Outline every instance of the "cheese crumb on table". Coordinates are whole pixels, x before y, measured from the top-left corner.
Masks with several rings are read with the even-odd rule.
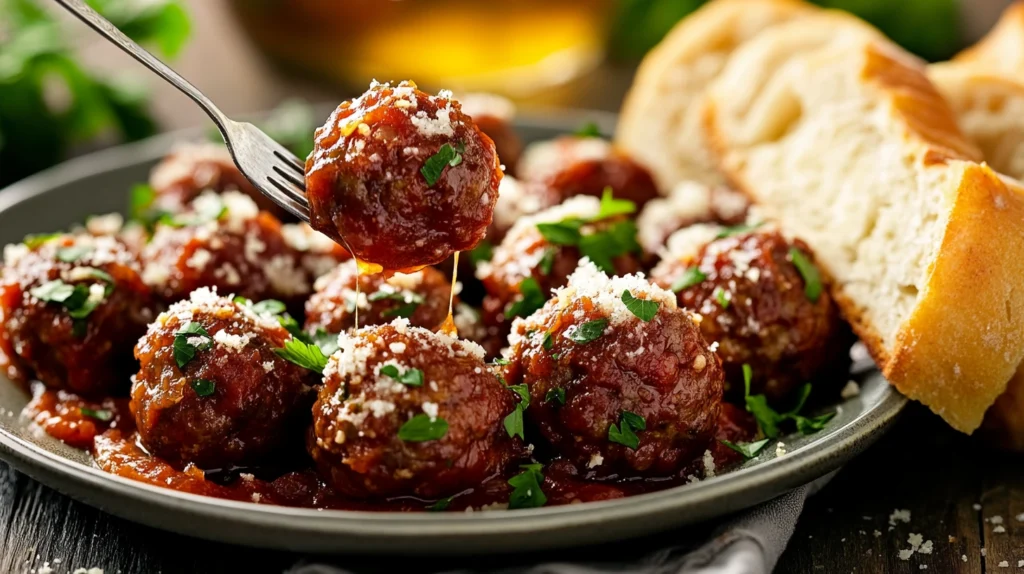
[[[910,523],[911,519],[911,511],[904,509],[895,509],[892,514],[890,514],[888,522],[890,526],[896,526],[896,522]]]
[[[846,384],[841,391],[840,396],[844,399],[849,399],[858,396],[860,393],[860,387],[856,381],[850,380]]]

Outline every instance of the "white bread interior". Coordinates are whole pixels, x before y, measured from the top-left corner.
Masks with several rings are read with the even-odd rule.
[[[616,144],[643,163],[652,171],[660,188],[666,192],[682,181],[690,180],[710,185],[722,183],[723,179],[716,168],[703,137],[699,101],[706,86],[717,76],[736,47],[769,26],[817,11],[814,7],[799,0],[715,0],[702,7],[677,24],[661,43],[645,57],[623,105],[616,133]]]
[[[740,47],[708,91],[704,103],[705,130],[723,172],[767,214],[812,246],[842,310],[889,380],[904,394],[925,404],[960,431],[973,432],[1024,356],[1024,232],[1024,192],[982,164],[980,151],[961,135],[951,110],[926,77],[924,65],[852,17],[829,13],[775,25]]]

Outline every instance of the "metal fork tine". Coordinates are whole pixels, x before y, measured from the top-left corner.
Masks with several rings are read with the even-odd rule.
[[[300,159],[290,154],[283,154],[279,151],[275,150],[275,155],[284,162],[304,176],[305,174],[305,166]]]
[[[268,177],[268,181],[277,190],[267,188],[268,195],[273,201],[292,214],[307,222],[309,221],[308,207],[292,198],[295,193],[287,184],[272,177]]]
[[[285,179],[293,184],[300,189],[304,188],[304,179],[297,176],[292,172],[285,170],[280,167],[275,165],[273,168],[276,173],[277,173]]]

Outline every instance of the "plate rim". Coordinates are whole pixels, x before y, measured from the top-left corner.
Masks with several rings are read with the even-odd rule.
[[[829,435],[779,457],[695,483],[616,500],[503,512],[441,513],[402,513],[344,510],[320,510],[257,504],[213,498],[166,489],[110,474],[54,453],[0,428],[0,455],[15,467],[63,493],[74,489],[73,499],[96,498],[82,493],[81,487],[106,500],[120,499],[176,514],[198,516],[278,532],[353,537],[327,547],[313,539],[303,550],[335,551],[360,550],[399,552],[410,550],[429,553],[434,542],[456,539],[489,542],[491,547],[507,546],[496,539],[520,533],[544,534],[598,522],[651,518],[653,526],[640,534],[659,529],[656,525],[669,522],[680,525],[710,518],[723,512],[696,512],[694,520],[667,516],[672,512],[696,506],[707,509],[713,502],[732,512],[771,499],[841,466],[880,437],[894,422],[909,401],[885,381],[881,396],[851,421]],[[196,138],[201,127],[166,133],[141,141],[108,148],[69,160],[15,183],[0,191],[0,212],[74,181],[149,162],[162,156],[178,142]],[[610,134],[617,116],[610,112],[574,109],[550,109],[525,112],[516,121],[517,127],[571,132],[584,121],[593,121]],[[165,529],[196,535],[167,523],[127,515],[108,505],[85,501],[108,512]],[[252,541],[243,533],[205,533],[204,537],[248,545]],[[566,545],[552,538],[548,543],[516,544],[513,548],[547,548]],[[781,485],[768,495],[760,491],[768,483]],[[270,544],[291,550],[295,544]],[[479,551],[479,546],[469,545],[468,552]],[[413,544],[396,548],[395,541]],[[75,488],[61,488],[69,480]],[[622,538],[617,532],[605,539]],[[590,543],[602,537],[588,536]],[[452,554],[450,547],[438,553]]]

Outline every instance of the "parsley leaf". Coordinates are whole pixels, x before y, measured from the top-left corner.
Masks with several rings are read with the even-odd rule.
[[[339,335],[335,333],[329,333],[320,327],[314,334],[311,339],[311,342],[320,348],[324,356],[328,357],[334,354],[339,348],[339,342],[338,344]]]
[[[815,433],[823,429],[828,422],[838,413],[833,412],[813,417],[806,417],[798,415],[789,415],[789,418],[795,421],[797,429],[800,433],[806,435]]]
[[[671,290],[676,293],[702,283],[707,277],[700,269],[695,266],[691,266],[685,270],[683,274],[671,285]]]
[[[766,438],[755,442],[747,443],[733,443],[727,440],[720,440],[719,442],[742,455],[747,460],[755,457],[767,444],[771,439]]]
[[[545,403],[549,403],[556,400],[559,404],[565,404],[565,389],[560,387],[557,387],[549,389],[545,396]]]
[[[191,387],[199,397],[204,397],[209,396],[213,394],[215,390],[215,382],[207,379],[197,379],[189,382]]]
[[[427,414],[418,414],[404,423],[400,428],[398,432],[398,436],[401,440],[409,442],[423,442],[441,439],[447,434],[449,425],[445,419],[437,416],[433,421]]]
[[[31,295],[43,301],[63,304],[66,308],[75,309],[81,306],[88,297],[88,289],[83,285],[69,285],[58,279],[49,281],[29,290]]]
[[[381,367],[380,373],[389,377],[407,386],[414,387],[421,387],[424,382],[424,374],[421,369],[411,368],[400,374],[397,366],[389,364]]]
[[[637,227],[631,219],[615,223],[605,230],[582,236],[579,245],[580,253],[589,258],[599,267],[607,273],[614,274],[615,270],[611,259],[633,252],[640,252],[640,247],[636,240]]]
[[[259,315],[268,314],[274,316],[280,315],[285,312],[286,308],[285,304],[280,301],[272,299],[268,299],[259,302],[252,305],[252,310]]]
[[[454,497],[446,497],[440,499],[431,505],[426,507],[427,511],[437,512],[446,510],[450,505]]]
[[[56,233],[40,234],[31,234],[24,237],[23,242],[29,249],[35,249],[48,242],[62,236],[64,234],[60,232],[54,232]]]
[[[724,238],[744,233],[755,230],[764,225],[764,222],[758,222],[753,224],[743,224],[734,226],[726,227],[715,236],[716,239]]]
[[[402,304],[398,306],[381,312],[381,317],[394,317],[409,318],[418,308],[424,301],[423,297],[417,293],[399,291],[397,292],[377,291],[367,297],[368,301],[374,302],[378,301],[387,300],[396,301]]]
[[[609,428],[608,433],[608,438],[610,442],[621,444],[633,450],[637,450],[639,443],[639,438],[634,431],[642,431],[646,429],[646,424],[645,419],[641,416],[628,411],[623,411],[620,416],[620,420],[619,425],[612,424]]]
[[[492,363],[493,365],[502,366],[510,364],[510,361],[502,357],[498,357],[498,358],[493,359]]]
[[[657,314],[659,307],[659,303],[654,301],[647,300],[634,297],[628,289],[622,292],[621,299],[626,306],[628,310],[643,321],[647,322],[653,319]]]
[[[577,128],[573,135],[582,138],[598,138],[602,137],[601,131],[596,122],[590,121]]]
[[[298,338],[293,337],[286,342],[283,348],[274,349],[275,353],[286,360],[296,365],[318,373],[322,373],[327,364],[328,359],[316,344],[308,343]]]
[[[714,292],[712,294],[719,306],[723,309],[728,309],[731,301],[731,294],[719,286],[715,288]]]
[[[550,350],[553,346],[553,339],[551,331],[546,331],[542,339],[542,348],[545,350]]]
[[[579,344],[583,344],[588,343],[602,336],[608,323],[608,318],[601,318],[584,323],[567,335],[569,339]]]
[[[57,250],[56,255],[57,259],[63,262],[72,263],[89,255],[93,252],[93,248],[91,246],[79,245],[71,245],[73,246],[63,247]]]
[[[541,472],[543,466],[538,463],[519,465],[524,471],[508,480],[508,484],[513,487],[509,502],[509,509],[537,508],[546,504],[547,498],[540,487],[545,478]]]
[[[549,223],[538,223],[536,227],[543,237],[550,243],[556,245],[563,245],[574,246],[579,244],[582,237],[580,231],[583,221],[576,218],[569,218],[559,222]]]
[[[176,333],[173,343],[173,352],[175,360],[179,368],[183,368],[187,364],[193,359],[197,351],[202,351],[210,349],[213,342],[212,337],[199,322],[191,322],[186,325],[184,329]]]
[[[520,298],[517,300],[505,310],[505,317],[510,319],[514,317],[525,317],[532,314],[544,305],[546,298],[537,281],[532,277],[527,277],[519,283]]]
[[[558,252],[557,248],[553,246],[548,246],[545,250],[541,258],[538,263],[538,268],[543,275],[547,276],[551,273],[554,261],[554,258]]]
[[[483,240],[472,250],[470,252],[470,260],[475,266],[482,262],[489,261],[493,258],[493,246],[490,241]]]
[[[504,418],[504,426],[510,437],[518,436],[525,441],[523,413],[529,405],[530,397],[528,386],[525,384],[520,384],[507,387],[518,395],[519,401],[514,410]]]
[[[595,221],[607,219],[615,216],[632,214],[636,212],[636,204],[629,200],[619,199],[615,199],[613,195],[613,191],[611,187],[605,187],[602,194],[598,215],[592,219]]]
[[[803,252],[795,247],[791,247],[789,251],[789,257],[799,272],[804,281],[805,285],[804,291],[807,299],[813,303],[817,303],[822,291],[822,285],[820,273],[816,266],[807,258]]]
[[[442,175],[444,168],[449,166],[454,167],[462,163],[462,152],[464,152],[464,145],[460,142],[454,147],[447,143],[442,145],[439,151],[426,160],[420,170],[429,187],[435,185]]]
[[[79,411],[82,415],[101,421],[106,422],[112,420],[114,415],[113,415],[112,411],[105,409],[92,409],[85,407],[80,407]]]
[[[141,221],[145,221],[151,217],[150,209],[156,198],[156,191],[149,185],[144,183],[134,184],[130,192],[129,201],[129,214],[130,218]]]
[[[780,425],[791,420],[801,434],[812,434],[821,430],[838,413],[834,412],[812,417],[806,417],[798,414],[803,408],[812,389],[809,383],[802,386],[799,391],[795,405],[789,412],[779,413],[772,408],[763,394],[755,395],[750,395],[750,385],[752,377],[752,370],[749,365],[743,364],[746,409],[753,414],[758,425],[764,435],[769,438],[776,438],[780,433]]]

